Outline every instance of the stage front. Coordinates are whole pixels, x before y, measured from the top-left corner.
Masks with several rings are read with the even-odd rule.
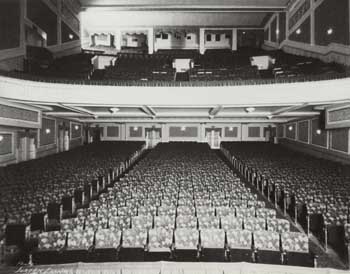
[[[313,274],[311,273],[320,274],[341,274],[349,273],[348,271],[344,271],[326,268],[311,268],[297,267],[278,265],[256,264],[246,263],[214,263],[192,262],[188,263],[168,262],[153,262],[149,263],[143,262],[141,263],[82,263],[55,265],[46,265],[20,268],[16,273],[25,274],[108,274]]]

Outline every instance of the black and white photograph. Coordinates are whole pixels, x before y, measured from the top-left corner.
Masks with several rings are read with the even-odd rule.
[[[350,0],[0,0],[0,274],[311,274],[345,274],[350,272]]]

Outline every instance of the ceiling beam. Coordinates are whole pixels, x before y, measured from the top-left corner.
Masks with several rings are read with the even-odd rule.
[[[81,107],[72,106],[72,105],[59,104],[59,106],[60,106],[71,111],[76,112],[82,114],[93,116],[97,115],[96,114]]]
[[[219,105],[213,108],[209,111],[209,117],[213,118],[218,115],[218,114],[223,108],[223,106],[221,105]]]
[[[297,110],[308,105],[306,102],[305,104],[301,104],[295,105],[284,107],[275,111],[270,114],[273,116],[277,116],[285,113],[288,112]]]
[[[157,116],[157,114],[153,108],[149,106],[145,105],[146,106],[142,106],[140,107],[143,112],[149,116],[153,117]]]

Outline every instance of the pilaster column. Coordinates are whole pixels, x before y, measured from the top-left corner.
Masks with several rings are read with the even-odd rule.
[[[200,28],[199,33],[199,50],[200,54],[204,54],[205,52],[205,28]]]
[[[147,34],[148,42],[148,52],[149,54],[153,54],[154,52],[154,30],[153,28],[149,28],[148,31],[148,36]]]
[[[310,1],[310,33],[310,41],[311,45],[315,45],[315,6],[314,1]]]
[[[119,29],[115,31],[115,37],[114,41],[116,49],[116,50],[120,51],[121,50],[122,38],[122,33],[120,29]]]
[[[237,30],[238,29],[234,28],[232,30],[232,51],[237,51]]]

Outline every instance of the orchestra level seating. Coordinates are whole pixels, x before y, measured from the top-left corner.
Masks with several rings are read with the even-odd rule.
[[[291,216],[295,221],[303,226],[306,232],[311,233],[318,238],[325,248],[332,247],[344,261],[348,261],[349,254],[348,250],[350,225],[349,205],[350,187],[349,183],[350,179],[349,166],[328,160],[314,157],[287,149],[281,146],[268,143],[253,143],[222,143],[222,149],[228,158],[247,180],[251,182],[262,194]]]
[[[215,151],[211,150],[207,144],[189,143],[158,144],[153,150],[149,151],[125,174],[116,178],[103,190],[93,197],[89,197],[89,201],[86,206],[78,208],[73,215],[58,217],[58,226],[48,230],[43,228],[31,233],[31,244],[27,251],[32,255],[29,260],[37,264],[114,261],[195,261],[218,262],[247,262],[267,264],[283,264],[305,266],[313,266],[315,261],[307,235],[299,231],[264,199],[255,192],[242,181]],[[85,155],[95,166],[99,163],[106,166],[108,162],[95,159],[93,154],[100,155],[95,149],[89,154]],[[109,153],[110,145],[104,144],[100,154],[114,155],[113,151]],[[66,177],[67,182],[73,179]],[[109,167],[116,163],[109,163]]]

